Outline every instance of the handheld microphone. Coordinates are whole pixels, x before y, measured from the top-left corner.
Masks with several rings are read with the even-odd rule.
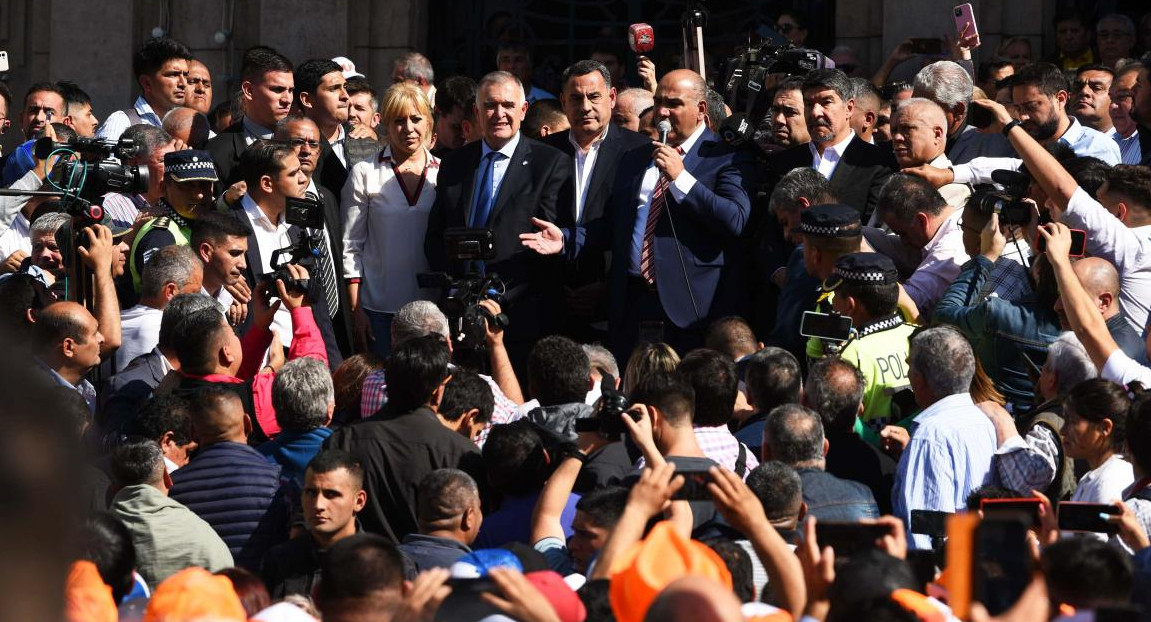
[[[667,143],[667,137],[671,130],[671,123],[666,119],[661,119],[657,125],[657,129],[659,134],[659,142],[665,144]]]
[[[646,54],[654,49],[654,30],[651,25],[644,23],[637,23],[630,26],[628,32],[628,43],[631,50],[637,54]]]

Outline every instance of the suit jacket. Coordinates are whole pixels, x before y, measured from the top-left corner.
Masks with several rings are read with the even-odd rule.
[[[312,274],[315,270],[309,267],[309,298],[312,302],[313,315],[324,341],[330,369],[335,370],[343,361],[330,314],[321,287],[320,280]],[[261,249],[254,233],[248,239],[248,247],[246,258],[245,278],[254,292],[259,283],[259,277],[256,271],[263,263],[262,259],[266,253],[269,257],[276,249]],[[231,210],[233,216],[249,223],[248,217],[244,210],[242,202],[238,202]],[[252,310],[253,303],[249,303],[249,312],[239,331],[242,335],[250,328],[253,317]],[[293,244],[297,242],[301,233],[300,228],[293,225],[289,229],[289,236]],[[343,289],[337,281],[337,289]],[[337,268],[337,279],[339,276],[339,268]]]
[[[847,204],[861,211],[863,224],[867,223],[877,203],[880,191],[893,171],[899,169],[890,150],[885,151],[855,136],[847,146],[829,181],[831,190],[840,203]],[[809,146],[805,143],[772,155],[770,161],[769,178],[773,187],[783,175],[795,168],[813,166],[813,159]]]
[[[651,152],[651,140],[645,135],[610,124],[596,157],[589,180],[583,211],[579,218],[575,217],[576,198],[574,157],[575,149],[570,140],[570,130],[545,137],[544,142],[558,149],[571,158],[569,163],[573,177],[571,196],[564,198],[568,201],[566,209],[562,204],[557,211],[557,226],[568,231],[568,236],[577,235],[576,228],[603,227],[620,163],[626,154],[634,149],[645,149]],[[570,259],[566,274],[568,286],[578,286],[605,280],[606,273],[605,247],[593,252],[586,252]]]
[[[538,336],[546,320],[555,320],[541,307],[533,305],[530,310],[520,304],[530,297],[537,302],[546,299],[553,305],[562,302],[557,299],[559,258],[540,256],[522,245],[518,235],[538,230],[531,222],[532,216],[555,223],[560,197],[569,196],[572,175],[570,161],[559,150],[522,135],[510,161],[489,216],[488,228],[494,231],[496,256],[485,264],[488,273],[497,272],[510,289],[517,289],[510,297],[509,315],[514,323],[521,324],[515,331],[518,337]],[[424,243],[425,253],[432,270],[462,273],[462,267],[447,258],[443,239],[444,231],[451,227],[466,227],[471,216],[475,183],[482,156],[482,141],[476,141],[452,152],[442,161],[437,183],[435,201],[430,211]]]
[[[722,276],[732,277],[739,269],[738,253],[732,252],[750,214],[750,196],[755,180],[754,160],[750,153],[730,147],[716,134],[706,129],[684,157],[684,167],[697,181],[681,204],[668,190],[666,206],[654,232],[654,266],[658,297],[668,319],[683,329],[715,315],[737,312],[745,293],[742,287],[719,287]],[[639,192],[644,174],[651,162],[651,150],[635,149],[621,162],[612,198],[612,244],[613,258],[609,283],[610,301],[626,301],[628,275]],[[627,304],[612,304],[610,321],[613,332],[621,328]],[[673,223],[679,242],[673,236]]]
[[[220,181],[215,184],[214,193],[219,197],[227,187],[240,180],[240,175],[238,166],[240,157],[247,147],[242,121],[237,121],[208,141],[206,149],[212,157]]]
[[[321,149],[313,176],[319,186],[327,189],[337,200],[337,204],[348,176],[348,169],[338,157],[333,150],[330,143],[326,137],[321,137]]]
[[[88,436],[100,448],[107,451],[118,445],[129,432],[139,405],[147,400],[166,375],[160,353],[155,349],[150,352],[136,357],[119,373],[108,379],[102,394],[108,396],[95,421],[94,429]]]
[[[324,209],[324,221],[331,244],[333,255],[332,260],[336,276],[339,296],[339,308],[332,321],[335,336],[341,352],[350,353],[353,349],[351,307],[344,274],[343,258],[343,223],[341,218],[339,200],[326,188],[317,184],[321,203]]]

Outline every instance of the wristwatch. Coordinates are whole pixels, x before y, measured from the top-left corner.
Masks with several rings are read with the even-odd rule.
[[[1015,119],[1006,124],[1001,132],[1006,136],[1008,136],[1013,128],[1022,124],[1019,120]]]

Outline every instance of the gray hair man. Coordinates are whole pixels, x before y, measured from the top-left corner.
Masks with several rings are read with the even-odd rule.
[[[787,404],[770,411],[763,433],[763,459],[777,460],[795,469],[802,481],[803,496],[809,514],[823,521],[857,521],[861,519],[879,517],[879,511],[872,492],[863,484],[838,478],[825,471],[825,456],[829,446],[820,416],[808,408],[795,404]]]
[[[117,374],[129,365],[136,357],[152,351],[159,344],[163,311],[170,301],[179,294],[192,294],[202,291],[203,264],[189,246],[173,245],[159,249],[151,254],[144,266],[141,279],[141,294],[140,303],[122,312],[121,322],[122,344],[115,356],[115,367]]]
[[[973,82],[970,74],[957,63],[950,61],[937,61],[922,68],[914,79],[913,96],[929,99],[943,108],[947,122],[947,140],[952,143],[947,152],[948,157],[954,165],[966,163],[977,157],[1014,157],[1014,150],[1003,136],[996,134],[982,134],[967,122],[973,94]]]
[[[893,513],[904,521],[910,533],[911,512],[921,510],[953,513],[966,508],[966,499],[972,490],[987,483],[992,478],[992,463],[997,448],[995,427],[985,413],[973,402],[969,389],[975,373],[975,358],[971,345],[961,333],[952,327],[938,327],[925,330],[911,339],[909,358],[909,380],[917,404],[923,409],[915,420],[915,433],[903,449],[895,479],[893,498]],[[931,537],[925,534],[912,534],[908,541],[917,549],[931,549]],[[885,443],[894,448],[906,438],[887,427],[882,434]]]
[[[405,53],[396,59],[393,66],[392,79],[393,83],[408,82],[420,88],[428,98],[434,108],[435,102],[435,76],[432,64],[424,55],[414,51]]]

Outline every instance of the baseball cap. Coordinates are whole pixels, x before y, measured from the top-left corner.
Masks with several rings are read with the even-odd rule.
[[[247,615],[230,579],[224,576],[217,576],[200,567],[191,567],[170,576],[156,587],[145,611],[143,622],[161,622],[168,620],[212,619],[218,622],[231,621],[246,622]]]
[[[819,237],[854,237],[862,235],[861,224],[861,217],[859,211],[850,206],[842,204],[824,204],[814,206],[800,213],[800,225],[793,230],[794,233]]]
[[[215,182],[219,181],[216,169],[210,154],[206,151],[200,150],[182,150],[164,154],[165,176],[177,182],[194,181],[208,181]]]
[[[888,257],[879,253],[871,252],[861,252],[845,255],[838,258],[833,272],[822,284],[822,290],[828,292],[833,291],[845,282],[883,284],[890,285],[898,282],[898,273],[893,261]]]
[[[348,58],[343,56],[332,58],[332,61],[339,65],[343,72],[343,78],[348,79],[354,77],[365,77],[364,74],[357,72],[354,62]]]

